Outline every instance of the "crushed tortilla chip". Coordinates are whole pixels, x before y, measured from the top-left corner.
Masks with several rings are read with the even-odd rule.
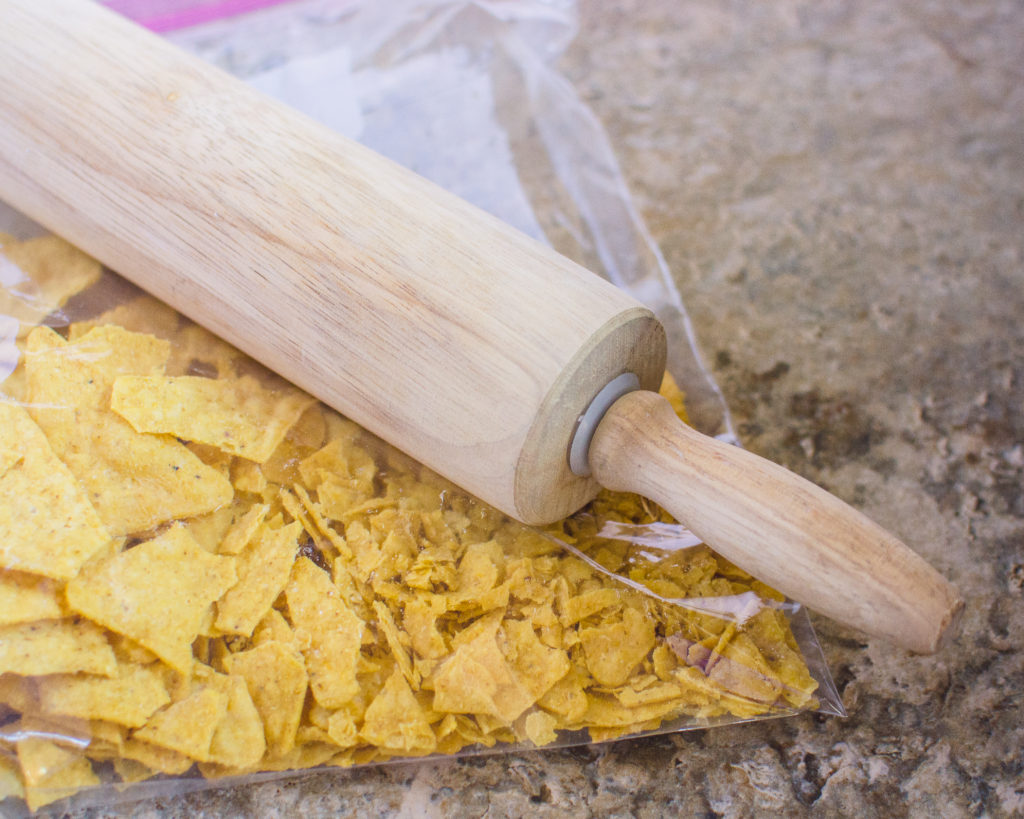
[[[36,620],[59,619],[69,614],[60,591],[60,584],[53,580],[23,573],[0,570],[0,625],[31,622]]]
[[[63,579],[73,577],[84,563],[110,541],[110,536],[103,526],[98,515],[72,474],[57,458],[43,434],[24,409],[16,405],[0,402],[0,443],[6,450],[18,452],[21,458],[10,466],[0,478],[0,564],[3,568]]]
[[[358,691],[356,676],[356,662],[360,648],[364,624],[342,599],[326,573],[304,556],[294,562],[291,579],[285,591],[289,613],[296,630],[302,630],[307,635],[308,645],[303,648],[312,692],[318,703],[329,708],[339,707],[350,701]]]
[[[107,678],[84,674],[47,676],[38,681],[38,694],[42,710],[49,713],[91,719],[99,719],[134,728],[141,727],[152,714],[170,701],[163,676],[157,669],[132,664],[118,667],[116,673]]]
[[[293,750],[307,690],[307,672],[300,656],[287,645],[277,641],[268,641],[248,650],[232,654],[226,660],[225,664],[229,673],[238,675],[244,679],[253,702],[263,722],[268,752],[275,757],[282,757]]]
[[[198,635],[203,619],[214,603],[237,580],[233,558],[210,555],[199,546],[183,526],[176,525],[160,536],[91,565],[67,585],[67,600],[71,608],[112,630],[131,638],[184,674],[192,664],[192,643]]]
[[[181,701],[170,704],[149,719],[144,727],[135,732],[134,738],[199,761],[209,761],[212,741],[218,726],[227,713],[229,695],[210,686],[203,686]]]
[[[398,758],[528,743],[538,747],[585,735],[597,742],[648,731],[813,708],[816,686],[775,592],[703,546],[659,549],[648,541],[680,532],[664,510],[637,496],[603,491],[585,513],[537,531],[514,522],[383,443],[160,303],[131,290],[127,301],[71,323],[66,340],[48,327],[3,326],[4,394],[26,404],[0,403],[0,553],[0,742],[17,751],[18,760],[0,754],[0,792],[39,806],[99,780],[130,782],[195,770],[206,778],[325,765],[346,767]],[[672,600],[716,597],[726,617]],[[661,390],[684,419],[683,395],[668,375]]]
[[[213,379],[194,376],[126,376],[118,377],[113,386],[110,406],[139,432],[164,433],[183,439],[213,446],[227,453],[261,463],[271,456],[287,432],[315,399],[299,390],[291,389],[283,394],[267,389],[254,377],[246,376],[236,379]]]
[[[256,627],[269,611],[273,603],[287,583],[297,551],[297,539],[301,526],[294,522],[278,529],[262,525],[247,548],[237,556],[236,563],[238,582],[226,592],[217,604],[216,628],[224,633],[251,636]]]
[[[42,675],[80,672],[109,676],[116,672],[116,658],[101,629],[92,623],[84,620],[70,618],[59,620],[43,620],[0,627],[0,674],[7,673],[22,675]]]

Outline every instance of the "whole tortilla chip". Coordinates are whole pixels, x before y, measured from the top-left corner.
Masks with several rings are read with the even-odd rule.
[[[170,434],[182,439],[214,446],[227,453],[261,463],[270,457],[289,429],[316,399],[294,388],[270,390],[263,387],[258,379],[248,375],[235,379],[213,379],[194,376],[126,376],[118,377],[113,388],[110,406],[139,432]]]
[[[233,558],[212,555],[201,548],[182,525],[175,525],[162,535],[92,564],[68,584],[66,595],[71,608],[114,631],[131,638],[150,650],[178,671],[187,674],[192,663],[192,646],[214,602],[237,581]]]
[[[110,541],[109,535],[72,473],[55,455],[43,434],[24,409],[16,405],[0,402],[0,446],[6,451],[18,452],[21,457],[0,476],[0,567],[61,579],[73,577],[87,560]]]

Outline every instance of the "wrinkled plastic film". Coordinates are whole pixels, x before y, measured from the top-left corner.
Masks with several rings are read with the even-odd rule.
[[[75,805],[95,805],[291,775],[296,769],[385,763],[414,755],[497,753],[691,729],[817,710],[843,713],[806,613],[712,553],[680,525],[639,497],[606,493],[577,516],[541,530],[525,528],[490,509],[325,408],[297,397],[280,380],[108,272],[69,294],[23,263],[0,255],[0,390],[61,448],[63,431],[45,413],[61,409],[33,401],[24,361],[32,326],[53,327],[36,335],[36,355],[69,349],[64,363],[118,355],[97,325],[163,340],[170,352],[161,375],[116,375],[117,407],[90,408],[104,424],[149,423],[146,407],[131,409],[142,378],[165,378],[160,388],[204,391],[199,377],[265,400],[270,420],[291,419],[269,456],[260,462],[183,434],[185,418],[137,435],[171,437],[203,466],[228,480],[232,500],[220,509],[140,523],[91,556],[89,580],[48,578],[4,565],[0,578],[56,600],[40,620],[0,624],[13,642],[36,623],[85,622],[109,644],[116,665],[88,671],[25,666],[0,674],[0,781],[28,783],[36,806],[76,791]],[[691,422],[711,434],[731,435],[726,407],[701,361],[674,284],[633,207],[600,125],[551,66],[574,32],[570,4],[410,3],[403,13],[355,3],[298,2],[173,35],[181,44],[433,179],[606,276],[658,310],[673,342],[670,370],[684,389]],[[167,534],[189,558],[224,574],[191,644],[193,671],[167,670],[166,646],[135,621],[122,622],[90,602],[117,565],[159,551]],[[289,750],[282,747],[273,706],[235,686],[256,653],[299,633],[289,661],[306,668],[306,688]],[[329,639],[303,615],[303,590],[327,583],[335,614],[361,631],[352,698],[343,702],[313,681],[314,655]],[[98,678],[115,669],[158,678],[168,699],[144,717],[102,719],[54,684],[67,676]],[[279,593],[263,612],[231,623],[229,564],[237,586],[249,552],[282,532],[292,559]],[[214,726],[209,745],[174,738],[175,712],[210,707]],[[266,729],[264,755],[241,766],[246,749],[226,739],[251,726],[254,707]],[[6,209],[0,223],[15,248],[40,230]],[[0,448],[0,487],[36,453]],[[259,536],[239,545],[241,520],[263,505]],[[389,733],[387,714],[416,711],[417,717]],[[64,778],[40,778],[63,765]]]

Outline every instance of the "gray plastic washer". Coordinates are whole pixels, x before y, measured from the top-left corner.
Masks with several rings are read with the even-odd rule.
[[[630,371],[615,378],[599,391],[583,414],[579,416],[569,450],[569,465],[572,472],[582,477],[588,477],[591,473],[589,462],[589,449],[592,438],[600,422],[609,408],[622,396],[640,388],[640,382],[638,376]]]

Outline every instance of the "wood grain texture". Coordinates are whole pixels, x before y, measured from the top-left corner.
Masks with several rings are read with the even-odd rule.
[[[528,523],[546,523],[572,513],[603,486],[639,492],[655,499],[735,563],[826,615],[920,651],[934,650],[961,605],[955,591],[906,547],[842,503],[785,470],[687,430],[656,395],[640,392],[619,400],[601,423],[591,447],[592,479],[572,475],[566,457],[577,419],[604,385],[623,372],[636,372],[645,391],[658,388],[665,362],[665,332],[647,309],[593,274],[398,166],[254,91],[96,5],[82,0],[0,0],[0,197],[359,423],[493,505]]]
[[[637,492],[656,501],[722,555],[785,594],[834,619],[917,652],[932,653],[955,632],[963,603],[956,589],[908,547],[859,512],[803,478],[749,452],[702,435],[680,422],[666,399],[650,392],[633,392],[615,402],[595,432],[589,456],[595,479],[610,489]]]
[[[576,418],[602,385],[627,369],[635,370],[648,388],[656,388],[664,365],[664,333],[649,311],[619,290],[549,249],[369,150],[319,125],[91,2],[80,0],[1,0],[0,10],[0,197],[356,421],[490,503],[529,523],[549,522],[575,510],[597,492],[596,483],[571,475],[563,464]]]

